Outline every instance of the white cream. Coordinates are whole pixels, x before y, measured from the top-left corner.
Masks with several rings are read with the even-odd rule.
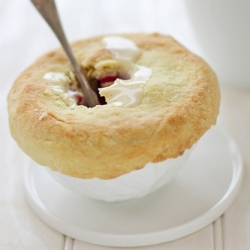
[[[121,37],[111,36],[103,38],[103,44],[105,45],[106,49],[110,51],[118,62],[123,70],[130,74],[130,79],[128,80],[116,79],[114,83],[110,87],[100,88],[99,91],[100,95],[105,97],[106,101],[108,105],[117,106],[122,106],[131,107],[137,105],[140,101],[142,97],[142,90],[143,86],[147,81],[152,74],[152,70],[146,67],[137,65],[132,62],[141,54],[139,50],[134,42],[128,39]]]
[[[70,93],[70,89],[69,91],[68,88],[70,81],[69,77],[67,77],[64,73],[54,72],[49,72],[45,74],[43,78],[48,81],[49,89],[58,94],[59,94],[66,105],[72,108],[77,106],[77,104],[75,100]]]
[[[119,60],[125,60],[130,61],[135,59],[139,56],[140,52],[134,42],[128,39],[122,37],[116,36],[111,36],[103,38],[103,43],[105,46],[107,50],[111,51],[115,58]]]
[[[139,103],[142,97],[142,88],[152,73],[151,69],[148,68],[143,66],[139,66],[137,65],[136,67],[137,69],[134,74],[133,74],[131,79],[127,80],[117,79],[115,81],[111,86],[99,89],[100,94],[105,97],[107,103],[111,105],[118,106],[123,106],[130,107],[135,105]]]

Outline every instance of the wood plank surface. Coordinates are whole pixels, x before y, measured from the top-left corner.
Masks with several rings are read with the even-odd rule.
[[[169,250],[167,249],[176,250],[196,250],[194,249],[210,250],[214,249],[213,229],[213,225],[211,224],[205,228],[195,233],[178,240],[173,241],[161,244],[151,246],[133,247],[127,249],[131,250],[145,250]],[[73,250],[80,250],[84,249],[93,250],[108,250],[106,249],[119,250],[123,249],[125,248],[117,247],[105,247],[94,245],[89,244],[75,240]]]

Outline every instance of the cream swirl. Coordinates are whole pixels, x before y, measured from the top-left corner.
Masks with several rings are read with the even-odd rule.
[[[114,36],[110,36],[103,39],[103,44],[105,45],[106,49],[110,51],[118,62],[121,68],[125,71],[131,76],[129,80],[116,79],[114,83],[110,87],[100,88],[99,91],[100,95],[105,97],[106,101],[108,105],[117,106],[122,106],[131,107],[137,105],[141,101],[142,95],[142,91],[143,85],[147,82],[153,71],[149,68],[135,64],[132,62],[140,55],[140,51],[134,42],[128,39],[122,37]]]

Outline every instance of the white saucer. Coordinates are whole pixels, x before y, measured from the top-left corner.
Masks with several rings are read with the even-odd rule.
[[[215,220],[228,208],[235,198],[240,188],[243,168],[240,154],[233,140],[216,128],[213,128],[198,142],[187,163],[170,183],[159,190],[140,199],[111,203],[84,198],[68,190],[51,177],[45,168],[39,166],[33,162],[28,166],[25,175],[25,187],[28,199],[31,206],[41,219],[53,228],[68,236],[82,241],[105,246],[141,246],[157,244],[177,239],[192,233],[206,226]]]

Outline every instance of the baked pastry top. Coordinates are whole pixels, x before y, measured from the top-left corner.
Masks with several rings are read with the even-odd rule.
[[[60,172],[67,175],[82,178],[92,178],[111,179],[132,171],[143,168],[148,162],[158,162],[170,158],[175,158],[183,154],[185,150],[191,148],[208,129],[216,123],[216,119],[219,111],[220,93],[216,76],[207,63],[197,56],[193,54],[170,37],[154,33],[155,34],[126,34],[118,36],[129,39],[136,44],[140,52],[133,60],[134,63],[151,69],[152,73],[142,88],[141,96],[137,104],[130,106],[100,105],[90,108],[83,105],[75,105],[83,100],[74,101],[65,91],[65,83],[61,89],[51,84],[45,76],[48,72],[60,73],[58,82],[68,81],[69,85],[75,86],[74,93],[81,93],[77,86],[69,61],[61,48],[52,51],[40,58],[20,75],[13,85],[8,96],[9,125],[12,135],[22,150],[39,164]],[[121,70],[112,53],[104,46],[103,41],[104,35],[72,43],[72,49],[85,74],[95,89],[96,79],[102,79],[109,76],[119,75]]]

